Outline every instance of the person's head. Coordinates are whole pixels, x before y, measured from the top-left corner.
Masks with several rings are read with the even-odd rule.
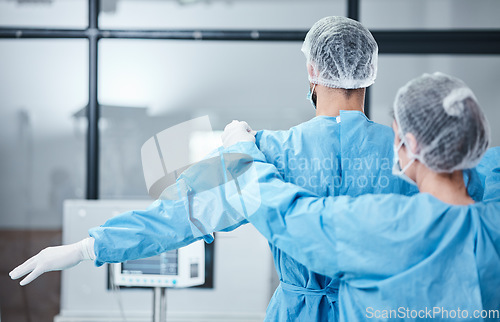
[[[425,74],[409,82],[398,91],[394,103],[394,119],[393,126],[395,133],[395,145],[399,148],[398,155],[401,168],[406,169],[406,175],[416,181],[416,168],[411,165],[415,159],[415,164],[420,163],[432,171],[438,173],[452,173],[456,171],[475,167],[487,149],[490,140],[488,123],[471,89],[462,80],[440,73]]]
[[[357,21],[345,17],[334,16],[324,18],[315,23],[307,34],[301,50],[306,56],[310,84],[322,85],[329,88],[352,89],[365,88],[373,84],[376,77],[377,71],[378,45],[369,31]]]

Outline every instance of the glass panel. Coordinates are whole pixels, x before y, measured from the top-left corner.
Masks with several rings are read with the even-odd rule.
[[[88,12],[86,0],[45,0],[33,1],[13,0],[11,1],[0,1],[0,26],[5,27],[11,27],[15,26],[20,27],[57,28],[68,28],[85,29],[88,25]]]
[[[148,197],[146,186],[142,171],[141,146],[153,135],[169,127],[200,116],[208,115],[213,130],[223,130],[224,126],[234,119],[246,120],[254,129],[286,129],[314,117],[315,111],[305,97],[309,89],[305,62],[300,43],[205,42],[128,40],[102,40],[100,50],[100,101],[103,106],[103,117],[101,141],[102,160],[101,183],[101,198]]]
[[[494,0],[426,0],[412,1],[390,0],[361,0],[360,7],[360,17],[363,24],[370,29],[455,29],[482,28],[500,28],[500,19],[497,18],[500,11],[500,1]]]
[[[346,11],[345,0],[259,0],[236,0],[228,1],[218,0],[212,1],[196,0],[163,1],[101,0],[101,8],[103,12],[100,17],[100,24],[101,28],[116,29],[184,29],[201,28],[230,29],[234,28],[247,29],[255,28],[264,29],[281,29],[285,28],[292,29],[309,29],[314,22],[327,15],[345,15]]]
[[[85,125],[73,115],[87,104],[88,96],[88,72],[87,42],[82,40],[1,40],[0,45],[1,58],[0,62],[0,114],[0,170],[0,202],[2,209],[0,216],[0,228],[13,229],[60,229],[62,225],[62,204],[64,199],[84,198],[85,148]]]
[[[500,110],[498,106],[500,95],[498,88],[500,81],[500,56],[456,56],[434,55],[430,56],[402,55],[380,55],[379,60],[378,76],[376,82],[372,87],[371,96],[371,118],[375,121],[383,124],[390,125],[392,121],[391,111],[394,98],[398,89],[411,79],[419,76],[424,73],[430,73],[440,71],[460,78],[472,89],[479,101],[490,123],[492,142],[492,146],[500,146],[500,127],[494,125],[500,118]]]

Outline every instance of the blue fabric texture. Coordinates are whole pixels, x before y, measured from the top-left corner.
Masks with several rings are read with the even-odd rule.
[[[247,218],[273,245],[294,258],[311,271],[338,279],[338,321],[386,320],[389,316],[401,320],[415,320],[410,314],[420,314],[424,319],[429,317],[427,309],[433,311],[434,319],[443,320],[450,319],[448,314],[457,314],[459,309],[471,319],[482,310],[498,310],[500,306],[500,275],[498,271],[500,264],[500,202],[496,199],[465,206],[457,206],[444,203],[429,194],[421,193],[411,196],[391,194],[368,194],[355,198],[347,196],[331,197],[319,197],[306,189],[284,182],[279,172],[273,165],[267,164],[266,158],[253,143],[243,142],[231,147],[236,151],[251,155],[255,159],[261,198],[259,210]],[[493,186],[500,182],[500,174],[497,167],[488,158],[480,172]]]
[[[479,176],[481,184],[474,185],[480,189],[481,185],[484,187],[484,190],[482,198],[485,201],[495,201],[500,199],[500,180],[498,180],[500,173],[500,147],[495,147],[489,149],[485,154],[481,160],[480,164],[475,168]]]

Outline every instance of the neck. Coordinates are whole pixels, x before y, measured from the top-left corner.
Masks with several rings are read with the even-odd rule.
[[[340,110],[350,110],[364,112],[364,108],[365,88],[349,90],[329,88],[321,85],[317,85],[315,90],[317,98],[316,106],[317,104],[316,116],[321,115],[335,117],[340,115]]]
[[[420,192],[425,192],[430,194],[442,201],[449,204],[458,205],[464,205],[473,204],[474,200],[469,195],[463,179],[463,175],[462,171],[456,171],[452,173],[437,173],[427,168],[419,163],[420,169],[422,171],[417,171],[417,177],[416,179]]]

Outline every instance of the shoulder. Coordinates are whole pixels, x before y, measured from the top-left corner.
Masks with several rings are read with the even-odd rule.
[[[394,132],[392,128],[388,126],[371,121],[369,121],[367,127],[371,130],[377,133],[379,133],[379,135],[383,135],[391,138],[391,141],[394,137]]]
[[[363,113],[359,111],[341,111],[340,115],[341,121],[340,125],[346,126],[350,129],[355,129],[359,132],[365,132],[369,140],[371,138],[380,140],[381,137],[386,137],[391,139],[391,144],[394,134],[392,128],[388,126],[372,121]],[[358,134],[362,135],[361,133]]]
[[[336,124],[335,118],[321,117],[315,117],[315,118],[292,127],[287,130],[262,130],[257,132],[256,136],[257,146],[265,148],[265,145],[282,145],[284,142],[292,140],[293,137],[297,137],[310,134],[309,133],[315,132],[324,124],[332,123],[330,124]]]

